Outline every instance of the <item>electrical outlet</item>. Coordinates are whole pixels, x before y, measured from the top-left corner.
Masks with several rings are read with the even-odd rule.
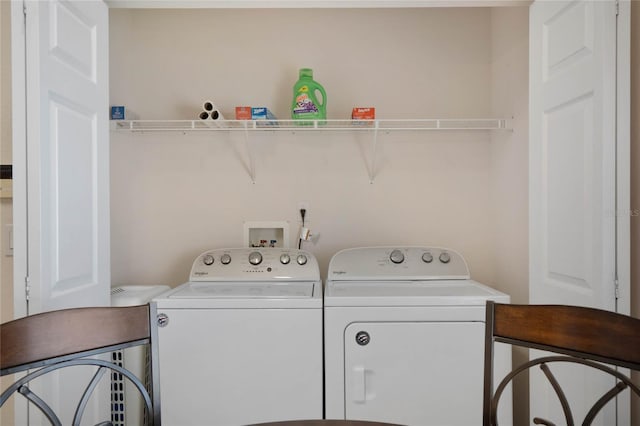
[[[310,214],[309,207],[309,202],[307,201],[300,201],[298,204],[298,208],[297,213],[298,211],[297,218],[300,224],[301,222],[302,224],[302,220],[300,212],[303,208],[305,211],[305,224],[309,224],[309,212]]]

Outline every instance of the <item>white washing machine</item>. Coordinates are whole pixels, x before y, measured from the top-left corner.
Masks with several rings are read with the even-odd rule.
[[[485,317],[486,300],[509,303],[509,296],[472,280],[466,262],[460,254],[452,250],[432,247],[375,247],[347,249],[335,254],[330,262],[325,289],[324,310],[325,338],[325,391],[326,417],[330,419],[355,419],[380,421],[415,426],[471,426],[482,424]],[[495,354],[496,376],[505,375],[511,368],[511,354],[509,346],[500,346]],[[509,390],[500,404],[499,424],[512,424],[512,404]]]
[[[161,405],[163,425],[173,426],[206,425],[233,426],[280,420],[323,418],[322,287],[317,260],[312,254],[301,250],[273,248],[208,250],[195,259],[190,275],[190,281],[154,299],[158,310]]]

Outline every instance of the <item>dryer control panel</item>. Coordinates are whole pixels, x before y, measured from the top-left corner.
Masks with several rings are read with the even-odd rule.
[[[209,250],[199,255],[194,261],[190,275],[190,281],[304,281],[318,281],[320,277],[318,264],[314,255],[304,250],[277,248],[232,248]]]
[[[343,250],[334,255],[330,262],[327,279],[334,281],[357,281],[396,280],[433,280],[470,279],[469,269],[465,260],[458,252],[450,249],[438,247],[362,247]]]

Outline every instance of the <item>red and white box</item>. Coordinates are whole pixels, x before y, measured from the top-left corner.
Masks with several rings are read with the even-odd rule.
[[[375,107],[354,107],[352,110],[352,117],[351,115],[352,120],[371,120],[375,119]]]
[[[236,106],[235,109],[235,119],[238,120],[251,120],[252,118],[252,107],[248,106]]]

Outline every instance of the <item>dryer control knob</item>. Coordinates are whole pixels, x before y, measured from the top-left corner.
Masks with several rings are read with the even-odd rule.
[[[431,263],[433,260],[433,256],[431,253],[427,252],[425,252],[422,256],[422,260],[426,263]]]
[[[439,260],[443,263],[449,263],[450,259],[450,255],[446,252],[442,252],[439,257]]]
[[[259,265],[262,261],[262,256],[260,252],[254,251],[256,252],[251,252],[248,259],[251,265]]]
[[[396,249],[392,251],[390,255],[390,259],[393,263],[398,264],[399,264],[403,262],[405,258],[403,253],[399,250]]]
[[[214,257],[211,255],[208,254],[203,257],[203,263],[208,266],[212,265],[214,262]]]
[[[223,254],[220,259],[221,263],[225,265],[230,264],[232,259],[231,256],[228,254]]]
[[[291,259],[289,254],[285,254],[287,253],[280,255],[280,262],[283,264],[289,264]]]
[[[301,254],[299,255],[298,255],[296,260],[299,265],[304,265],[306,264],[308,260],[306,256],[306,255]]]

